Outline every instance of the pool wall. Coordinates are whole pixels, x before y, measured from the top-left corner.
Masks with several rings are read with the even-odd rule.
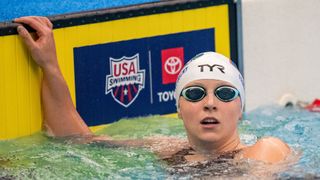
[[[319,33],[320,25],[319,16],[320,18],[320,1],[316,0],[301,1],[299,0],[273,0],[263,1],[241,0],[242,30],[244,73],[246,88],[246,110],[249,111],[261,105],[281,102],[282,100],[295,103],[299,100],[302,101],[311,102],[316,98],[320,98],[319,68],[320,64],[319,57],[320,37]]]
[[[237,63],[236,9],[233,1],[217,1],[193,0],[181,1],[177,0],[151,3],[133,6],[54,16],[49,17],[53,23],[59,63],[70,90],[72,98],[80,114],[88,125],[93,126],[109,123],[118,120],[123,117],[133,117],[154,114],[166,114],[175,113],[175,100],[173,96],[175,79],[179,71],[169,73],[165,66],[171,57],[178,57],[179,65],[186,63],[190,58],[203,51],[217,51],[233,59]],[[0,28],[0,58],[3,62],[0,68],[0,84],[4,86],[0,90],[0,140],[14,138],[31,134],[41,130],[42,122],[40,93],[41,77],[41,71],[33,61],[15,31],[16,24],[8,23],[1,23]],[[116,96],[119,91],[121,96]],[[179,69],[177,65],[174,69]]]

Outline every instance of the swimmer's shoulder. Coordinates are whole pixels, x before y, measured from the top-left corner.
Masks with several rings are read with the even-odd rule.
[[[245,158],[253,159],[261,161],[268,163],[275,163],[279,162],[283,160],[289,155],[291,151],[289,146],[284,142],[278,138],[274,137],[264,137],[257,141],[256,144],[247,147],[242,150],[242,157]]]

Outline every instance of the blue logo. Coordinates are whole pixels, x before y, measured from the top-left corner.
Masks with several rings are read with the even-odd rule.
[[[131,57],[122,56],[124,57],[117,59],[110,57],[110,75],[107,75],[106,78],[105,95],[111,93],[111,95],[115,101],[126,108],[130,106],[137,98],[141,90],[144,89],[145,83],[145,70],[141,70],[139,67],[139,54],[135,55]]]

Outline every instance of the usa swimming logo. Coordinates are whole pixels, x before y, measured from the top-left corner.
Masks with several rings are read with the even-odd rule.
[[[124,56],[119,59],[115,59],[110,56],[110,75],[106,75],[106,84],[105,93],[106,95],[110,93],[115,101],[126,108],[130,106],[135,100],[138,96],[141,90],[144,89],[145,79],[145,70],[139,68],[139,56],[138,52],[135,56],[129,57]]]

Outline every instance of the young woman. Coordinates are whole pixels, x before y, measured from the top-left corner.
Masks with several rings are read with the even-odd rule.
[[[290,148],[283,142],[279,139],[270,137],[260,139],[257,143],[251,146],[246,146],[240,142],[237,126],[238,122],[241,118],[245,100],[244,91],[243,79],[237,68],[233,65],[229,59],[219,54],[212,52],[203,53],[198,55],[188,62],[180,74],[177,81],[175,94],[178,114],[183,121],[188,137],[188,141],[170,138],[154,139],[146,139],[142,141],[113,141],[108,137],[95,137],[76,110],[72,102],[69,91],[59,67],[57,59],[51,21],[44,17],[36,17],[24,17],[15,19],[15,23],[21,23],[29,25],[36,30],[36,36],[32,37],[28,31],[20,24],[17,29],[19,34],[29,50],[34,60],[41,68],[43,72],[42,91],[42,96],[44,123],[47,133],[56,137],[75,136],[92,137],[87,141],[103,141],[115,144],[140,145],[149,147],[159,154],[162,158],[171,160],[178,157],[184,161],[199,161],[225,154],[229,152],[233,152],[233,158],[248,158],[263,161],[269,163],[274,163],[284,160],[290,152]],[[169,141],[172,146],[167,146]]]

